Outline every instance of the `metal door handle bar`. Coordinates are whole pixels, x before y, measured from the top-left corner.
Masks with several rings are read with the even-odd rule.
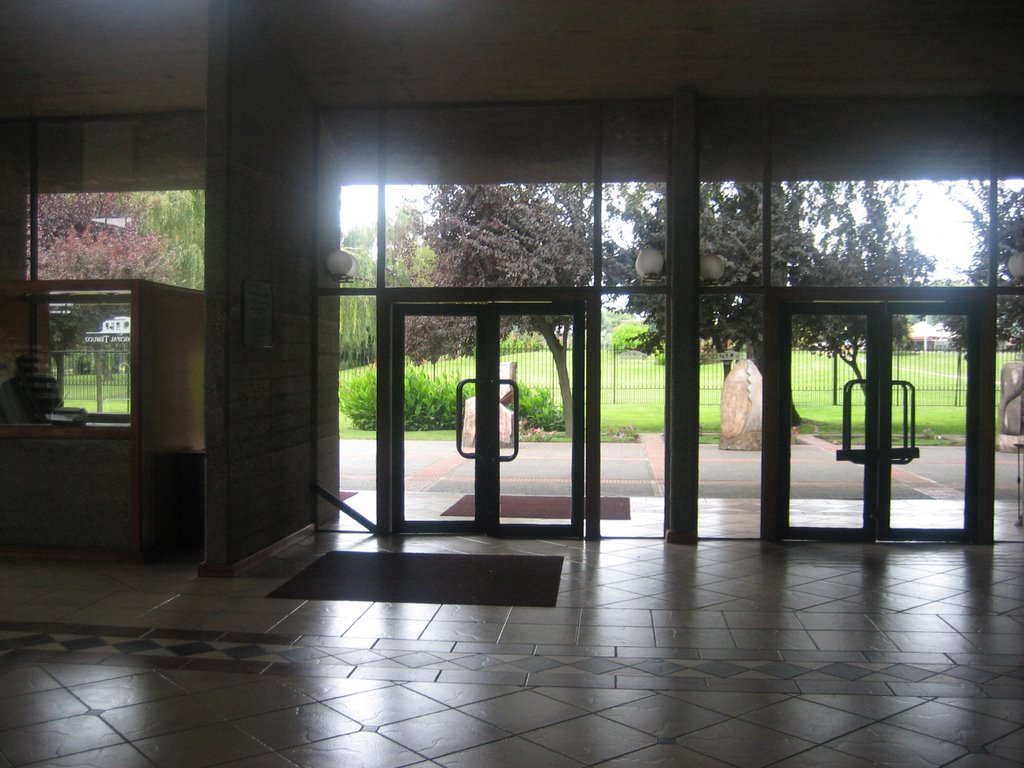
[[[898,447],[893,447],[890,452],[892,464],[902,465],[908,464],[915,459],[920,457],[920,450],[916,446],[916,389],[910,382],[899,380],[892,380],[892,388],[898,388],[902,393],[902,444]]]
[[[891,383],[894,389],[899,389],[902,395],[902,432],[900,445],[889,448],[890,464],[905,465],[920,457],[920,451],[916,444],[916,390],[910,382],[894,379]],[[837,461],[847,461],[857,464],[867,463],[869,452],[868,448],[856,449],[852,448],[852,393],[854,388],[866,386],[866,379],[855,379],[847,382],[843,389],[843,409],[842,448],[836,452]]]
[[[842,434],[842,442],[841,449],[836,452],[836,460],[841,461],[847,461],[857,464],[866,464],[868,453],[866,448],[852,449],[852,392],[855,387],[864,387],[867,383],[866,379],[854,379],[846,382],[843,389]]]
[[[513,394],[512,413],[512,426],[511,435],[513,452],[506,456],[499,456],[499,462],[511,462],[517,457],[519,450],[519,408],[520,404],[519,389],[515,381],[511,379],[499,379],[498,383],[500,388],[501,385],[509,385]]]
[[[465,458],[470,459],[475,459],[477,455],[475,452],[470,453],[463,450],[463,430],[465,411],[465,401],[463,397],[463,392],[467,384],[476,384],[477,380],[472,378],[462,380],[458,382],[455,395],[456,399],[456,449],[459,454]]]

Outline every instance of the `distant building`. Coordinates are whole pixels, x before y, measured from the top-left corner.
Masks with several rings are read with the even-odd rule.
[[[922,320],[912,326],[910,335],[913,349],[917,351],[947,351],[950,347],[951,332],[940,323],[934,325]]]

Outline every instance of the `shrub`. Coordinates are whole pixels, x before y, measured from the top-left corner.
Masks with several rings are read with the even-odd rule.
[[[433,378],[420,367],[407,367],[405,373],[405,398],[404,419],[406,431],[455,430],[456,414],[455,392],[456,382],[448,377]]]
[[[408,366],[405,372],[405,427],[406,431],[453,430],[456,422],[455,381],[452,377],[433,377],[420,366]],[[375,431],[378,404],[377,391],[377,369],[371,367],[347,380],[339,386],[339,409],[351,422],[356,430]],[[552,432],[565,430],[565,420],[562,406],[556,402],[549,390],[520,385],[520,422],[527,421],[526,428]],[[470,386],[463,393],[466,398],[474,394]]]
[[[433,378],[421,368],[410,365],[405,372],[405,430],[412,431],[455,429],[455,381],[448,377]],[[365,371],[352,377],[339,386],[339,410],[350,419],[355,430],[375,431],[378,405],[376,368],[369,368]]]
[[[565,418],[563,409],[560,403],[556,403],[549,389],[529,387],[520,383],[519,388],[519,419],[522,429],[537,429],[550,432],[565,431]]]
[[[613,348],[616,352],[627,350],[637,350],[641,348],[643,338],[648,334],[649,330],[646,325],[633,321],[628,321],[619,325],[613,330],[611,339]]]
[[[354,428],[358,430],[371,431],[376,429],[377,405],[377,367],[370,367],[363,372],[350,378],[339,386],[339,410],[350,419]]]

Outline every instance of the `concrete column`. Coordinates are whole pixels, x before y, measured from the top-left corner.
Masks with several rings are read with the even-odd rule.
[[[670,172],[668,191],[668,239],[667,268],[670,288],[667,311],[667,393],[668,416],[666,426],[666,501],[668,509],[666,540],[671,543],[697,543],[699,438],[699,181],[696,97],[691,92],[676,93],[673,105]]]

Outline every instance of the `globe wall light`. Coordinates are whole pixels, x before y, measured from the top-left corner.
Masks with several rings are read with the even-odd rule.
[[[726,266],[726,262],[724,258],[717,254],[706,254],[701,256],[699,266],[701,279],[710,282],[716,282],[721,279],[724,274]]]
[[[1008,271],[1013,281],[1018,282],[1024,279],[1024,251],[1017,251],[1008,258],[1007,265]]]
[[[640,250],[636,257],[635,264],[635,268],[638,274],[644,282],[656,282],[661,278],[664,268],[665,262],[665,258],[661,251],[652,247],[647,247]]]
[[[351,282],[355,277],[358,270],[358,263],[353,253],[346,249],[339,249],[329,253],[325,260],[325,266],[327,271],[331,278],[339,282]]]

